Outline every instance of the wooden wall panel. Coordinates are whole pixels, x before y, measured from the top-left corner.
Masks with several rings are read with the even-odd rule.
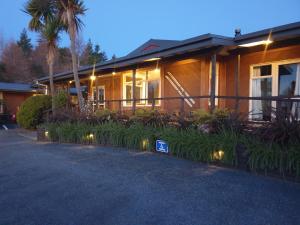
[[[25,100],[33,95],[33,93],[26,93],[8,92],[3,92],[3,98],[6,105],[7,109],[10,114],[15,114],[18,112],[19,108],[21,105]]]
[[[168,97],[180,97],[180,95],[172,85],[166,78],[166,74],[167,76],[169,71],[181,85],[189,94],[191,96],[208,95],[209,77],[209,61],[206,57],[201,59],[192,59],[184,60],[169,64],[164,65],[164,69],[162,75],[163,85],[163,96]],[[169,112],[179,112],[181,104],[179,100],[170,100],[164,102],[164,107],[163,109]],[[186,112],[194,110],[199,108],[203,108],[207,109],[207,100],[194,100],[197,102],[191,107],[185,102],[185,110]]]

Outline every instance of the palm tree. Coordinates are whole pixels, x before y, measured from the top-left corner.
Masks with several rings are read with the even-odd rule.
[[[81,90],[80,85],[80,81],[78,75],[78,65],[77,60],[78,60],[76,52],[76,39],[78,31],[80,30],[83,24],[79,17],[80,15],[84,15],[87,9],[86,9],[82,0],[57,0],[57,5],[59,17],[63,23],[65,25],[70,38],[71,44],[71,49],[70,47],[72,58],[72,62],[74,78],[75,84],[76,86],[79,105],[80,111],[82,111],[84,106],[84,101]]]
[[[42,41],[46,41],[48,51],[47,56],[47,61],[49,68],[50,87],[51,91],[52,101],[52,110],[55,114],[55,107],[54,100],[53,96],[55,95],[54,83],[53,78],[54,73],[53,72],[54,63],[55,55],[57,48],[57,44],[59,40],[59,34],[62,28],[59,20],[53,20],[47,22],[41,31],[41,35]]]
[[[59,33],[62,27],[59,21],[55,16],[56,10],[55,5],[53,0],[30,0],[25,4],[25,8],[24,12],[30,15],[31,19],[29,23],[29,29],[40,33],[43,40],[46,41],[48,49],[47,56],[47,61],[49,66],[49,70],[50,90],[52,98],[52,111],[55,112],[54,99],[55,91],[54,87],[53,76],[53,69],[55,52],[57,47],[57,43],[59,38]]]

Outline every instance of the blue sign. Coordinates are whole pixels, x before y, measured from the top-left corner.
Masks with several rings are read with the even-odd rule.
[[[160,140],[156,140],[156,151],[164,153],[168,153],[169,152],[168,145],[165,141]]]

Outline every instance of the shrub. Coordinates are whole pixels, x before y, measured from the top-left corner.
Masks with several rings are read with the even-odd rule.
[[[213,117],[210,113],[202,109],[200,109],[193,111],[192,114],[193,119],[195,124],[203,124],[211,121]]]
[[[66,92],[64,91],[59,91],[53,98],[54,107],[55,109],[59,109],[67,106],[68,102],[68,96]]]
[[[46,95],[40,95],[36,96],[33,96],[29,98],[21,105],[20,109],[17,114],[17,123],[22,127],[28,129],[35,129],[39,124],[43,122],[43,114],[45,110],[47,110],[51,109],[51,97]]]

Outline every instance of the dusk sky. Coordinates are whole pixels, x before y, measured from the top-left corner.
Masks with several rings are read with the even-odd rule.
[[[262,29],[294,22],[300,21],[300,0],[251,0],[247,1],[237,0],[212,0],[208,1],[192,0],[132,0],[128,1],[122,0],[85,0],[85,4],[88,9],[86,16],[82,18],[85,25],[82,32],[85,40],[92,39],[92,42],[100,44],[102,49],[106,51],[109,56],[115,53],[118,57],[126,54],[151,38],[180,40],[207,33],[211,33],[232,36],[235,28],[241,28],[243,33],[253,32]],[[18,39],[22,29],[27,27],[29,18],[26,14],[21,11],[26,0],[1,0],[0,17],[0,31],[6,39]],[[69,46],[69,41],[65,35],[61,39],[60,46]],[[30,32],[33,43],[37,40],[37,36]]]

